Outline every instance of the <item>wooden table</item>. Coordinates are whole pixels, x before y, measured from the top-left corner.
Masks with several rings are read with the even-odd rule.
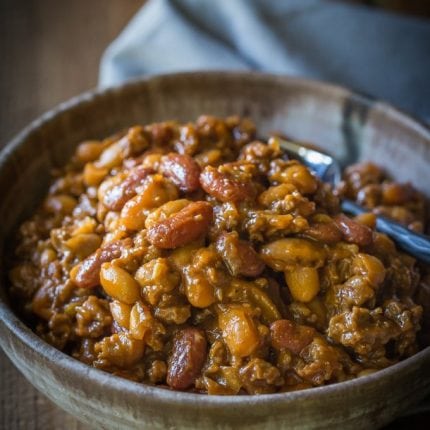
[[[140,0],[0,0],[0,146],[4,146],[13,135],[33,119],[66,99],[97,85],[99,59],[105,48],[118,34],[131,17],[144,3]],[[56,429],[81,430],[89,428],[55,406],[26,381],[0,350],[0,430],[52,430]]]
[[[30,121],[56,104],[92,87],[96,86],[100,56],[109,42],[113,40],[130,18],[144,3],[139,0],[75,0],[71,1],[49,0],[0,0],[0,51],[2,55],[0,65],[0,146],[4,145],[18,131]],[[27,382],[0,350],[0,430],[53,430],[58,429],[83,430],[88,428],[54,405]],[[389,429],[402,428],[406,424],[410,430],[420,427],[424,416],[399,420]]]

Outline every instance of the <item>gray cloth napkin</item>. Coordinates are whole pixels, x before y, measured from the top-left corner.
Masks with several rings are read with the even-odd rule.
[[[101,61],[100,74],[100,86],[109,86],[143,75],[180,71],[212,69],[255,70],[313,78],[340,84],[388,101],[430,122],[430,21],[407,17],[359,6],[328,0],[150,0],[136,15],[116,40],[108,47]]]

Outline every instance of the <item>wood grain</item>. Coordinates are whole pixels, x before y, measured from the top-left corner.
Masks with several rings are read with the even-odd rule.
[[[144,3],[139,0],[76,0],[69,2],[61,2],[57,0],[0,0],[0,50],[2,57],[0,64],[0,143],[4,145],[6,141],[31,120],[60,102],[97,85],[99,59],[105,48],[118,34],[130,18]]]
[[[75,0],[68,2],[53,0],[0,0],[0,121],[0,146],[4,146],[11,137],[34,118],[58,103],[97,85],[99,60],[105,48],[118,34],[131,17],[144,3],[139,0]],[[0,350],[0,430],[52,430],[56,429],[83,430],[88,428],[58,408],[29,384],[15,368],[5,355]]]

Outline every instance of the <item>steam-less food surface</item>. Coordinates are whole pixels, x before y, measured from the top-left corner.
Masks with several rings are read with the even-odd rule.
[[[57,172],[48,194],[35,215],[20,227],[10,275],[12,301],[36,332],[49,343],[91,366],[143,383],[210,394],[257,394],[290,391],[338,382],[375,372],[415,353],[420,348],[417,338],[430,297],[417,293],[419,284],[426,280],[413,258],[397,250],[391,239],[374,230],[375,216],[368,214],[353,220],[340,212],[339,197],[345,193],[359,199],[374,195],[360,190],[369,184],[364,180],[354,180],[354,172],[367,172],[368,164],[348,168],[342,189],[334,191],[297,161],[286,158],[274,139],[259,142],[254,124],[245,118],[200,116],[195,123],[181,124],[174,121],[134,127],[102,140],[81,142],[70,163]],[[380,185],[383,205],[395,204],[411,209],[403,222],[423,232],[427,218],[425,199],[411,185]]]

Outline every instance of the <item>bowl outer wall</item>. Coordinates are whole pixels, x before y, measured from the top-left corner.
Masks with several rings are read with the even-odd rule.
[[[383,165],[403,181],[409,180],[426,192],[430,183],[430,134],[427,128],[387,105],[330,85],[288,77],[250,73],[214,72],[201,72],[159,76],[136,81],[117,88],[87,93],[61,105],[34,122],[11,142],[0,155],[0,189],[2,197],[0,234],[3,278],[0,290],[0,343],[6,353],[29,381],[59,405],[82,420],[101,428],[196,428],[196,423],[203,428],[268,428],[377,427],[391,420],[430,391],[430,348],[401,363],[370,376],[330,386],[292,393],[257,396],[222,397],[179,393],[129,382],[84,365],[49,346],[36,336],[13,314],[7,303],[4,256],[12,229],[30,214],[42,197],[49,182],[49,172],[52,167],[64,164],[79,141],[91,138],[100,138],[127,126],[175,118],[184,121],[194,120],[201,112],[223,116],[234,114],[250,116],[256,123],[263,136],[272,130],[280,131],[298,139],[312,141],[341,158],[352,155],[354,159],[369,159]]]

